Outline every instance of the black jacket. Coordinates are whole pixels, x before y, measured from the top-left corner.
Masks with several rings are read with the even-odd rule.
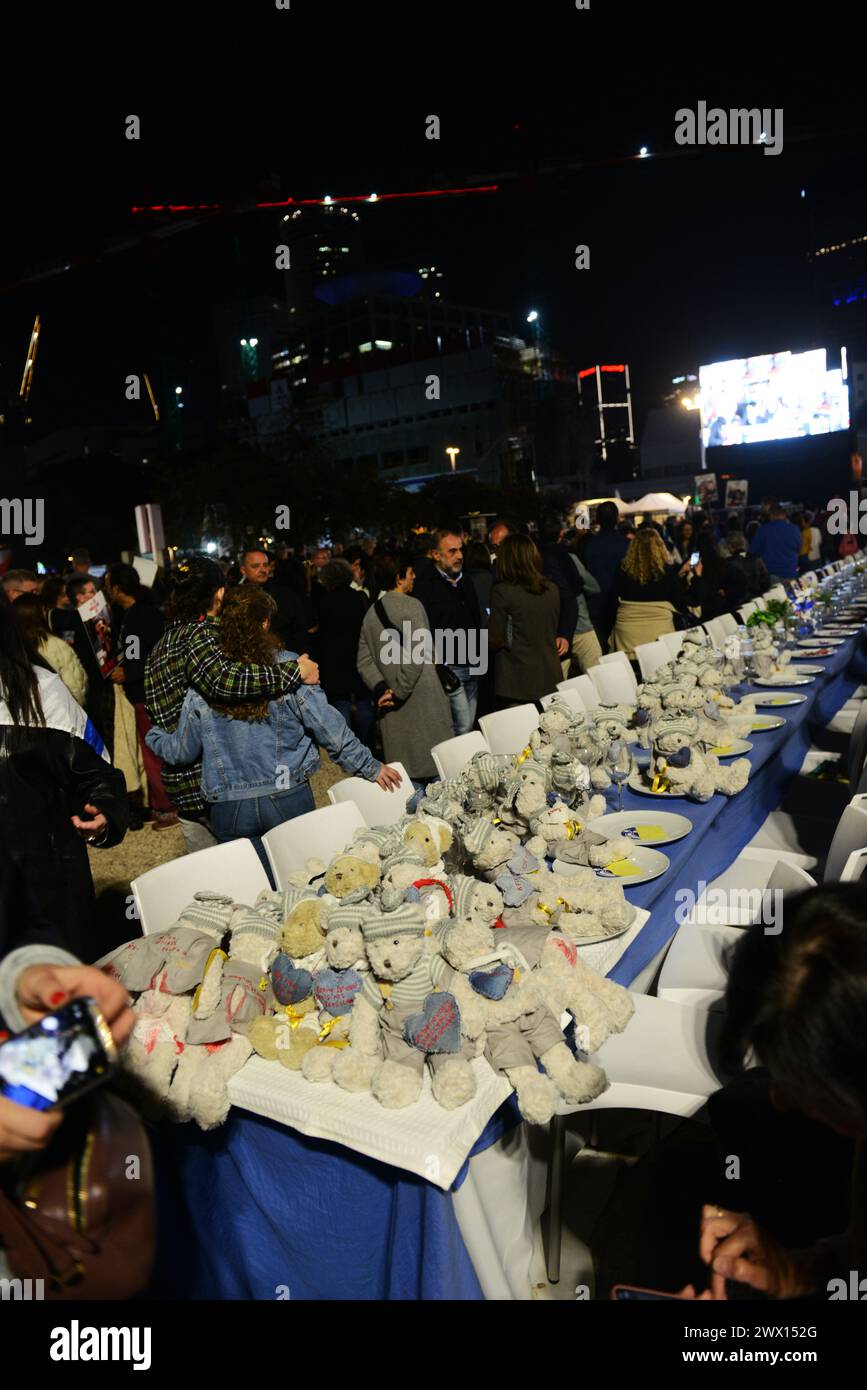
[[[329,701],[350,699],[352,695],[365,696],[369,694],[357,670],[357,654],[361,628],[368,606],[362,593],[346,585],[332,592],[323,591],[319,604],[319,629],[312,639],[311,649],[319,666],[320,683]]]
[[[85,739],[60,727],[30,727],[0,722],[0,839],[29,885],[40,913],[53,923],[64,946],[85,961],[94,959],[92,921],[94,893],[85,843],[70,821],[74,813],[89,819],[83,809],[86,803],[94,804],[107,818],[107,835],[99,844],[106,847],[119,843],[125,835],[130,813],[123,774],[104,760]]]
[[[560,611],[557,632],[557,637],[563,637],[571,642],[577,622],[578,614],[578,597],[583,591],[583,582],[566,546],[558,543],[544,545],[541,550],[544,576],[556,585],[560,596]]]
[[[433,565],[422,579],[416,579],[411,596],[420,601],[425,609],[432,633],[448,630],[459,632],[485,628],[487,624],[481,613],[476,589],[469,575],[463,574],[456,586],[450,582]]]

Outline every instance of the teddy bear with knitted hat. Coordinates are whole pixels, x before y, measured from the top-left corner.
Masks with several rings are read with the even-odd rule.
[[[368,909],[361,923],[369,969],[354,1003],[349,1026],[349,1047],[340,1051],[333,1065],[333,1079],[346,1090],[368,1090],[386,1108],[402,1108],[416,1101],[421,1091],[426,1067],[430,1071],[433,1097],[447,1110],[461,1106],[475,1094],[475,1076],[468,1059],[474,1054],[461,1035],[461,1017],[455,996],[441,986],[448,972],[443,960],[427,950],[427,928],[422,910],[416,904],[404,903],[388,914]]]

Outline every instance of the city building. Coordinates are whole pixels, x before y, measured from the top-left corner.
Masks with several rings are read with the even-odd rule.
[[[580,370],[577,377],[581,407],[593,413],[595,421],[594,445],[602,473],[616,480],[634,478],[638,472],[638,458],[635,445],[629,368],[627,364],[599,364]]]

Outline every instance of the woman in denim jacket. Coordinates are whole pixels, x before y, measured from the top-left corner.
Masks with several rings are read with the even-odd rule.
[[[228,707],[211,706],[193,688],[187,692],[177,729],[172,733],[152,727],[145,741],[158,755],[173,764],[183,764],[202,757],[202,793],[212,807],[211,826],[220,842],[250,836],[266,868],[268,864],[259,837],[276,825],[314,809],[315,803],[308,779],[320,766],[319,747],[324,746],[333,760],[349,775],[360,775],[390,791],[401,783],[393,768],[378,761],[354,735],[339,712],[330,705],[319,685],[305,685],[278,701],[255,701]],[[239,660],[269,662],[289,657],[269,630],[277,604],[260,586],[249,584],[229,591],[224,600],[217,637],[226,655]]]

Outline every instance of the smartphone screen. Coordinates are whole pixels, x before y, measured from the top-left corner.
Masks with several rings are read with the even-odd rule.
[[[84,1092],[110,1078],[117,1065],[117,1053],[108,1025],[94,1000],[86,998],[71,1001],[0,1046],[0,1096],[38,1111],[67,1104]]]
[[[691,554],[689,561],[690,566],[694,568],[699,562],[700,558],[700,553],[696,551]]]

